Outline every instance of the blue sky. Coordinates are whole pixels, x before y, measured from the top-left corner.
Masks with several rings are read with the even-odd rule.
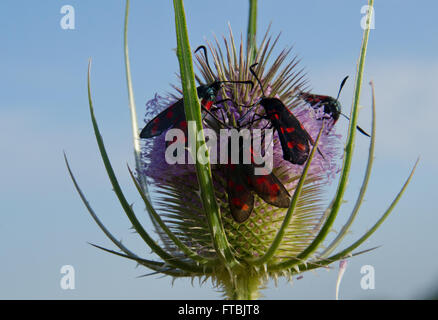
[[[102,252],[86,244],[90,242],[112,247],[88,215],[73,187],[64,165],[62,151],[67,151],[74,172],[93,207],[115,234],[146,256],[149,252],[131,231],[130,226],[112,192],[96,147],[87,107],[86,74],[88,58],[93,58],[92,79],[94,104],[101,130],[120,182],[146,224],[146,215],[129,179],[125,163],[133,163],[128,105],[123,62],[122,34],[124,1],[9,1],[0,2],[0,39],[2,46],[0,64],[0,145],[2,156],[0,170],[0,262],[0,298],[48,299],[129,298],[134,299],[221,298],[208,284],[202,287],[187,280],[177,280],[172,287],[170,278],[135,278],[148,271],[135,268],[134,263]],[[409,299],[425,297],[438,283],[437,215],[436,192],[437,188],[436,143],[438,115],[435,90],[438,86],[438,27],[435,16],[438,6],[433,0],[410,6],[399,1],[386,0],[375,3],[375,29],[371,31],[359,122],[363,128],[370,128],[370,95],[368,81],[373,80],[376,86],[377,112],[377,140],[375,165],[368,193],[360,215],[345,243],[351,243],[377,220],[397,193],[419,154],[421,161],[411,185],[391,216],[363,248],[383,245],[377,251],[351,259],[342,283],[341,297],[352,299],[393,298]],[[360,10],[365,1],[259,1],[258,32],[259,38],[272,21],[272,34],[282,33],[277,49],[293,45],[314,91],[335,96],[340,80],[346,75],[354,76],[362,34]],[[129,39],[133,79],[140,124],[145,102],[157,92],[164,93],[177,81],[178,62],[173,50],[176,46],[172,1],[133,1],[131,5],[131,17]],[[226,33],[229,22],[236,36],[246,33],[248,1],[208,1],[192,0],[185,3],[192,47]],[[333,299],[337,264],[332,271],[309,272],[292,286],[281,280],[276,288],[272,282],[263,293],[270,299]],[[359,135],[354,165],[344,208],[340,213],[337,231],[348,215],[361,183],[369,140]],[[60,288],[60,268],[68,263],[76,269],[76,289],[65,291]],[[373,265],[376,271],[376,290],[362,290],[360,268],[364,265]],[[75,7],[76,30],[62,30],[60,8],[66,4]],[[341,96],[344,111],[348,112],[352,100],[353,80],[349,80]],[[339,120],[338,132],[345,132],[347,121]]]

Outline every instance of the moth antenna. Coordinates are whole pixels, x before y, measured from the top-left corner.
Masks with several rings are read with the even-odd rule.
[[[202,50],[203,51],[207,66],[211,74],[214,76],[214,74],[209,64],[208,58],[207,51],[206,47],[203,45],[199,45],[201,46],[198,46],[194,53],[196,53],[200,50]]]
[[[231,129],[230,126],[229,126],[224,122],[219,119],[209,110],[204,107],[202,107],[203,111],[205,111],[207,116],[207,114],[209,115],[218,123],[224,127],[230,129]]]
[[[207,50],[205,46],[203,45],[199,45],[201,46],[198,46],[194,53],[196,53],[200,50],[202,50],[203,51],[207,66],[211,74],[214,76],[214,74],[209,64]],[[251,86],[251,90],[253,89],[254,85],[255,84],[251,81],[249,80],[247,81],[217,81],[217,83],[237,83],[250,84]]]
[[[220,83],[237,83],[250,84],[251,86],[251,90],[253,89],[254,85],[253,81],[249,80],[245,81],[237,81],[225,80],[223,81],[217,81]]]
[[[359,126],[355,127],[357,128],[357,130],[366,136],[370,137],[370,135],[364,130]],[[350,120],[350,118],[344,114],[342,113],[340,114],[343,116],[348,120]]]
[[[348,120],[350,120],[350,118],[346,115],[342,113],[340,114],[343,116]]]
[[[344,86],[346,82],[349,77],[350,76],[347,76],[342,80],[339,91],[338,90],[338,94],[336,100],[337,101]]]
[[[255,77],[260,87],[262,92],[262,96],[265,97],[264,89],[263,88],[262,84],[260,80],[257,76],[254,70],[252,70],[254,69],[252,68],[259,64],[257,63],[255,63],[249,67],[250,71],[254,77]]]

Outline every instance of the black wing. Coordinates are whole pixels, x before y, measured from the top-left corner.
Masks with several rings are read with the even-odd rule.
[[[244,175],[240,166],[232,164],[225,165],[226,171],[227,184],[226,188],[227,192],[230,210],[233,217],[235,221],[241,223],[247,220],[251,214],[254,206],[254,196],[252,192],[248,187],[244,179]]]
[[[143,129],[140,134],[140,138],[151,138],[162,134],[164,131],[177,125],[184,121],[185,121],[185,115],[184,108],[183,99],[180,99],[172,105],[167,108],[150,121],[147,124]]]
[[[291,163],[300,165],[304,164],[308,157],[310,149],[309,144],[312,141],[310,136],[298,120],[285,106],[278,98],[263,98],[261,104],[264,108],[266,112],[266,116],[270,121],[275,129],[277,130],[283,153],[283,158]]]

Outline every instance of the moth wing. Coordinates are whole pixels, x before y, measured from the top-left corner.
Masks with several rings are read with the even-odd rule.
[[[278,129],[277,127],[278,134],[282,148],[283,154],[283,158],[291,163],[300,165],[304,164],[307,159],[309,155],[310,150],[309,143],[313,141],[310,136],[298,120],[293,114],[289,112],[283,116],[278,120]]]
[[[312,107],[317,108],[322,105],[323,105],[331,100],[329,99],[333,99],[332,97],[324,95],[320,95],[302,92],[299,96],[300,99],[302,99],[312,106]]]
[[[184,106],[182,98],[175,103],[167,108],[147,123],[140,133],[140,138],[151,138],[160,135],[168,129],[173,127],[185,119]]]
[[[288,208],[290,204],[290,196],[288,192],[284,186],[281,182],[272,172],[260,175],[255,175],[254,171],[255,169],[254,165],[244,165],[247,183],[254,192],[261,198],[266,202],[274,206],[282,208]]]
[[[240,166],[236,165],[227,165],[226,168],[227,185],[226,187],[228,198],[229,205],[231,213],[235,221],[241,223],[247,220],[251,214],[254,206],[254,195],[248,187],[243,178],[242,172]]]
[[[185,147],[188,147],[188,133],[187,122],[185,118],[181,118],[183,119],[179,119],[179,120],[173,127],[173,129],[178,129],[182,131],[184,135],[184,141]],[[170,146],[172,144],[177,141],[177,138],[176,135],[172,141],[166,141],[166,147]]]

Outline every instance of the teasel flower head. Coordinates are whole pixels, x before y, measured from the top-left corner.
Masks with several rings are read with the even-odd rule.
[[[260,286],[264,285],[267,279],[286,275],[290,280],[299,269],[290,268],[270,270],[269,266],[278,265],[296,257],[308,247],[319,231],[324,221],[325,191],[338,172],[341,158],[341,137],[334,128],[321,134],[318,145],[318,150],[311,162],[290,221],[282,230],[284,234],[273,255],[266,262],[251,264],[266,255],[284,221],[288,209],[270,205],[257,196],[250,217],[242,223],[236,222],[231,215],[226,187],[227,182],[220,164],[211,165],[216,198],[219,208],[226,238],[236,259],[240,264],[238,272],[229,270],[221,264],[211,240],[206,214],[201,201],[194,164],[168,164],[165,157],[166,142],[165,134],[146,140],[142,155],[144,167],[140,174],[146,176],[155,187],[153,202],[164,221],[186,246],[198,254],[218,261],[210,273],[201,274],[224,288],[228,296],[233,296],[233,282],[250,275],[249,279]],[[304,71],[299,66],[299,58],[291,56],[291,49],[285,49],[276,57],[272,59],[272,52],[279,39],[271,37],[268,29],[254,59],[260,68],[256,69],[267,95],[279,98],[300,122],[315,141],[324,123],[312,109],[297,97],[298,93],[308,89]],[[224,49],[216,38],[214,44],[207,43],[216,72],[214,75],[203,54],[196,55],[199,72],[198,84],[208,84],[217,81],[244,81],[254,79],[249,71],[251,51],[243,49],[243,43],[236,44],[230,27],[229,38],[223,38]],[[253,87],[239,83],[231,83],[222,88],[217,97],[218,101],[226,99],[232,100],[217,104],[213,115],[224,123],[232,126],[238,123],[252,123],[243,127],[262,128],[268,125],[267,120],[251,121],[255,114],[264,114],[261,106],[252,107],[262,96],[261,88],[257,85]],[[295,193],[304,168],[283,159],[283,153],[277,131],[272,138],[273,147],[273,172],[291,195]],[[180,99],[178,95],[156,96],[147,102],[145,123]],[[164,246],[175,255],[184,256],[163,231],[159,230]],[[210,127],[204,121],[204,129]],[[308,260],[298,260],[301,264]]]
[[[201,200],[197,194],[198,186],[194,164],[168,164],[165,157],[166,142],[165,133],[152,139],[146,139],[142,155],[145,170],[142,172],[157,188],[155,203],[169,220],[166,222],[186,237],[185,241],[205,254],[214,253],[210,240],[204,237],[208,232]],[[292,240],[285,244],[281,254],[285,256],[295,256],[312,239],[312,233],[317,231],[322,214],[323,190],[339,170],[340,150],[340,136],[333,130],[328,134],[322,135],[318,147],[321,153],[315,156],[310,166],[303,193],[287,231],[287,237]],[[215,182],[217,197],[228,239],[239,257],[244,258],[262,255],[271,242],[285,214],[285,209],[269,205],[259,198],[249,219],[242,224],[235,222],[230,213],[224,177],[220,165],[212,164],[213,181]],[[257,59],[263,73],[262,82],[268,88],[269,96],[279,97],[297,118],[312,137],[316,139],[323,123],[310,108],[297,98],[297,93],[305,88],[305,76],[302,69],[298,67],[299,61],[297,57],[290,58],[291,49],[284,49],[269,67],[268,61],[279,37],[273,40],[267,32],[258,51]],[[218,74],[212,74],[203,55],[196,55],[200,73],[199,84],[209,84],[218,79],[222,81],[244,81],[252,78],[249,68],[249,51],[243,50],[243,42],[238,50],[231,30],[228,39],[224,38],[225,52],[224,56],[218,41],[215,46],[208,44]],[[256,114],[261,114],[262,107],[246,108],[261,98],[261,89],[256,86],[251,90],[250,86],[239,84],[225,86],[218,96],[217,100],[230,99],[234,101],[217,104],[217,111],[213,112],[216,117],[227,124],[237,123],[244,114],[248,122]],[[303,165],[295,165],[283,159],[283,152],[276,131],[273,137],[273,171],[292,196],[303,169]],[[176,95],[161,96],[157,94],[154,98],[146,103],[146,124],[159,113],[171,106],[180,98]],[[268,124],[266,120],[260,120],[251,125],[252,128],[263,128]],[[205,128],[211,128],[204,122]]]
[[[328,267],[332,263],[372,249],[353,252],[377,230],[396,205],[413,175],[413,170],[397,196],[378,221],[364,235],[342,250],[334,253],[348,232],[357,215],[366,191],[374,157],[375,129],[374,87],[372,85],[373,117],[368,162],[363,183],[354,207],[343,227],[330,242],[325,241],[341,207],[349,175],[354,145],[360,90],[369,31],[365,29],[359,61],[356,86],[345,147],[336,131],[336,126],[327,130],[317,113],[298,99],[299,92],[310,90],[297,58],[291,56],[291,49],[285,49],[273,59],[273,49],[280,37],[269,37],[269,29],[258,48],[250,45],[244,50],[242,40],[237,46],[230,28],[230,36],[223,39],[223,48],[217,40],[207,44],[214,63],[214,72],[207,64],[206,58],[198,54],[196,59],[199,71],[197,78],[199,83],[207,84],[217,81],[253,81],[250,66],[257,62],[255,72],[260,80],[266,97],[277,97],[298,120],[315,142],[304,165],[295,165],[284,159],[277,131],[272,138],[273,150],[273,172],[291,197],[288,209],[268,204],[256,194],[252,213],[245,221],[237,222],[231,214],[223,166],[214,163],[170,164],[165,160],[165,134],[146,140],[136,159],[136,173],[129,170],[134,184],[143,200],[160,240],[155,240],[140,223],[118,182],[108,156],[96,120],[91,96],[90,69],[88,75],[88,92],[90,112],[97,143],[113,189],[125,213],[137,233],[159,259],[150,260],[139,256],[115,238],[97,216],[79,187],[66,158],[66,163],[75,187],[93,219],[120,251],[95,246],[110,253],[130,259],[158,274],[168,275],[174,278],[189,277],[205,281],[209,279],[230,299],[256,299],[269,280],[285,277],[292,282],[293,277],[309,270]],[[240,83],[229,83],[218,92],[217,100],[230,99],[216,105],[209,116],[226,126],[235,127],[264,128],[268,123],[263,119],[253,121],[256,113],[263,115],[263,110],[259,104],[262,93],[260,86],[251,87]],[[194,88],[194,76],[182,1],[174,1],[176,19],[177,39],[185,112],[187,120],[194,119],[200,114],[199,101]],[[174,95],[157,95],[147,103],[146,122],[182,97]],[[211,121],[201,122],[198,116],[202,140],[187,155],[200,150],[205,129],[214,128]],[[129,94],[131,105],[133,100],[126,41],[125,54]],[[338,184],[333,200],[327,202],[326,189],[335,180]],[[127,13],[124,27],[126,33]]]

